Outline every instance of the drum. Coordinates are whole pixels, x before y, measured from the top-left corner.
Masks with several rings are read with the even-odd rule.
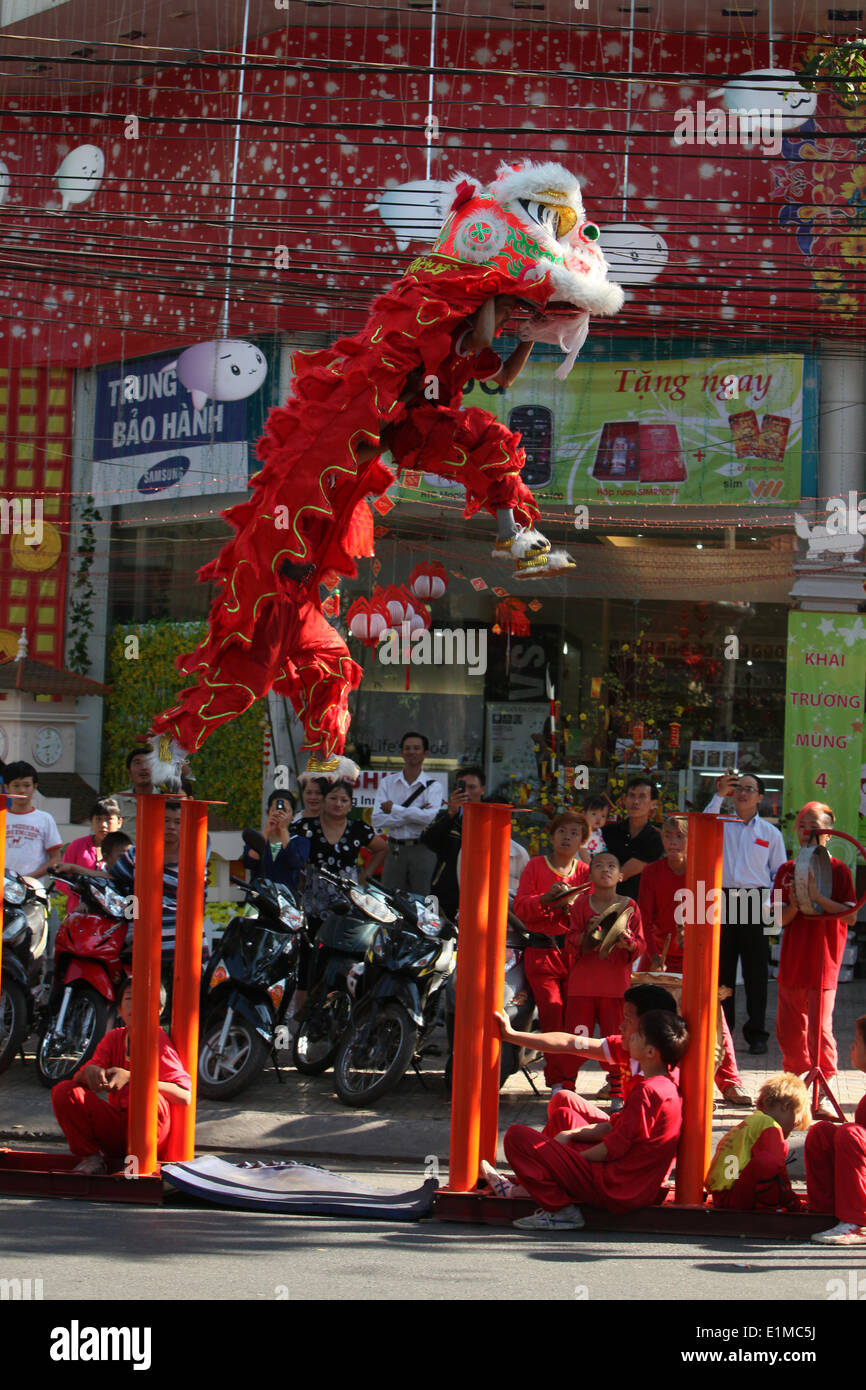
[[[632,986],[646,984],[656,985],[669,991],[675,999],[678,1011],[682,1012],[682,997],[683,977],[681,973],[653,971],[634,972],[631,977]],[[714,1064],[716,1068],[720,1065],[724,1054],[722,1038],[722,1016],[721,1001],[730,991],[720,986],[717,1009],[715,1059]]]

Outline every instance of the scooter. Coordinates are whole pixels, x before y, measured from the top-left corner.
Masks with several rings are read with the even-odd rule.
[[[319,869],[319,874],[341,890],[342,896],[334,900],[316,935],[307,998],[298,1016],[299,1027],[293,1042],[293,1063],[299,1072],[310,1075],[320,1074],[332,1065],[349,1020],[352,1002],[348,987],[348,977],[354,966],[363,960],[382,921],[382,907],[388,917],[387,899],[381,890],[366,891],[355,882]]]
[[[4,883],[3,918],[2,983],[0,987],[0,1074],[9,1068],[34,1024],[38,999],[44,986],[48,937],[48,895],[39,880],[21,876],[7,869]]]
[[[349,973],[355,999],[349,1025],[334,1062],[334,1080],[337,1097],[348,1106],[365,1106],[396,1087],[411,1063],[416,1065],[424,1042],[439,1020],[445,984],[455,965],[456,927],[440,915],[437,898],[397,892],[383,908],[391,919],[380,926],[362,964]]]
[[[252,1083],[276,1048],[277,1030],[281,1029],[296,987],[299,950],[305,931],[305,917],[293,894],[283,885],[261,878],[250,884],[233,876],[231,882],[245,890],[245,903],[254,905],[258,915],[232,917],[209,960],[204,975],[198,1077],[198,1093],[210,1099],[224,1100],[234,1097]]]
[[[65,918],[57,932],[54,949],[54,977],[47,1007],[41,1021],[36,1060],[39,1079],[48,1088],[72,1077],[90,1058],[109,1027],[129,973],[123,955],[131,924],[131,905],[103,876],[64,870],[55,874],[55,881],[62,881],[80,897],[80,907]]]

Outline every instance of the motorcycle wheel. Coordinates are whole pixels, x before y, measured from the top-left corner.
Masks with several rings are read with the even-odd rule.
[[[0,1075],[11,1066],[27,1033],[27,1006],[24,992],[18,984],[11,980],[4,983],[0,997]]]
[[[293,1042],[292,1055],[293,1066],[304,1075],[319,1075],[332,1066],[349,1019],[350,1003],[348,996],[339,991],[335,991],[316,1004],[301,1024]]]
[[[235,1012],[227,1035],[225,1053],[220,1057],[216,1053],[222,1031],[227,1006],[222,1006],[209,1014],[202,1028],[198,1066],[198,1094],[210,1099],[225,1100],[232,1098],[250,1085],[265,1066],[269,1055],[269,1047],[248,1021]]]
[[[395,1001],[390,1001],[377,1010],[371,1022],[369,1008],[352,1018],[348,1032],[341,1045],[334,1066],[335,1092],[342,1103],[356,1107],[367,1105],[395,1087],[405,1074],[417,1047],[418,1031],[403,1006]]]
[[[49,1018],[40,1033],[36,1059],[39,1081],[47,1087],[52,1087],[62,1081],[70,1079],[80,1067],[88,1062],[106,1031],[110,1012],[109,1002],[92,986],[82,983],[74,986],[65,1019],[63,1036],[57,1038],[55,1028],[57,1011]]]

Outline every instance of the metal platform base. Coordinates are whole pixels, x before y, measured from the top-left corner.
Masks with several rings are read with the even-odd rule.
[[[811,1213],[761,1212],[740,1212],[717,1209],[711,1206],[675,1206],[671,1189],[662,1204],[625,1213],[617,1213],[585,1206],[580,1206],[586,1222],[584,1230],[566,1233],[578,1238],[585,1232],[631,1233],[670,1236],[696,1235],[707,1238],[730,1237],[785,1240],[808,1242],[813,1233],[827,1229],[835,1223],[835,1217]],[[537,1203],[527,1198],[498,1198],[486,1191],[461,1192],[439,1189],[435,1196],[434,1217],[442,1221],[505,1226],[536,1209]]]
[[[164,1201],[164,1184],[158,1173],[133,1179],[126,1178],[121,1174],[91,1175],[72,1172],[78,1159],[70,1153],[23,1150],[0,1148],[0,1196],[50,1197],[90,1201],[151,1205],[162,1205]]]

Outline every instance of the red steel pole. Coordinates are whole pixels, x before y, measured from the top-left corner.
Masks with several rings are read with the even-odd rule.
[[[489,875],[488,919],[483,1037],[481,1112],[479,1157],[495,1165],[498,1134],[501,1047],[498,1029],[493,1022],[493,1013],[503,1008],[508,904],[511,818],[511,806],[487,804],[491,815],[491,847]]]
[[[486,1005],[485,972],[489,899],[489,876],[491,833],[491,807],[483,803],[467,803],[463,809],[460,898],[460,930],[456,987],[449,1170],[449,1190],[470,1191],[477,1181],[480,1152],[480,1119],[485,1009]]]
[[[718,982],[724,830],[724,822],[711,814],[689,813],[686,884],[689,895],[685,902],[682,1013],[689,1028],[689,1044],[680,1067],[683,1121],[676,1166],[676,1204],[700,1205],[703,1201],[704,1179],[711,1157],[713,1083],[718,1003]],[[717,889],[709,903],[708,895]]]
[[[164,846],[164,796],[155,793],[137,796],[137,832],[134,881],[135,907],[133,939],[133,973],[128,1152],[136,1161],[137,1175],[152,1174],[157,1168],[157,1125],[160,973],[161,957]]]
[[[207,803],[184,799],[181,806],[175,958],[172,997],[172,1042],[191,1080],[191,1097],[189,1106],[173,1105],[171,1130],[166,1148],[167,1160],[188,1161],[194,1158],[202,946],[206,866],[207,852]]]

